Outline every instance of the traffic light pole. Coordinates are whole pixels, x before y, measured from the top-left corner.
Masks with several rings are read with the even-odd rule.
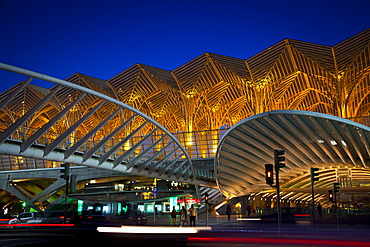
[[[320,169],[312,167],[310,169],[311,184],[312,202],[312,207],[313,225],[314,229],[316,226],[316,222],[315,205],[315,197],[314,186],[314,182],[319,180],[319,178],[317,176],[320,174],[316,173],[314,173]]]
[[[153,219],[153,223],[155,227],[156,225],[156,211],[157,213],[156,208],[156,201],[155,203],[156,199],[156,194],[154,194],[153,207],[153,214],[154,212],[153,216],[154,214]],[[186,198],[185,199],[186,201]]]
[[[279,173],[279,169],[282,168],[286,167],[285,164],[286,163],[280,163],[285,161],[285,157],[282,155],[286,154],[284,150],[274,150],[274,162],[276,177],[276,185],[275,185],[277,193],[277,199],[278,219],[278,227],[279,235],[281,234],[282,220],[281,204],[280,199],[280,192]]]
[[[339,182],[337,182],[333,183],[334,198],[335,202],[336,215],[337,229],[339,229],[339,219],[338,202],[338,198],[337,193],[339,193],[340,186]]]
[[[335,203],[336,213],[336,217],[337,229],[339,229],[339,217],[338,206],[336,192],[335,195]]]
[[[275,188],[276,186],[277,200],[278,218],[278,229],[279,235],[281,234],[282,220],[281,209],[280,196],[280,192],[279,175],[279,168],[276,164],[275,166],[276,181]]]
[[[65,163],[61,164],[61,166],[62,168],[60,172],[61,172],[60,178],[66,179],[65,180],[65,193],[64,210],[64,224],[68,223],[67,222],[67,205],[69,189],[69,184],[70,168],[70,164],[68,163]]]
[[[208,228],[208,213],[209,209],[208,211],[209,195],[207,191],[204,195],[204,202],[206,205],[206,225]]]
[[[156,226],[156,215],[158,211],[156,209],[156,194],[158,193],[157,180],[158,179],[154,178],[154,184],[153,182],[154,187],[153,192],[154,196],[153,205],[153,210],[154,214],[153,219],[154,226]],[[186,204],[186,198],[184,198],[185,206]]]
[[[206,203],[206,227],[208,227],[208,210],[209,212],[208,207],[208,203]]]
[[[65,194],[64,209],[64,219],[63,221],[65,225],[67,222],[67,208],[68,204],[67,206],[69,187],[69,175],[65,177],[65,182],[66,180],[65,187]]]
[[[314,187],[314,183],[311,178],[311,185],[312,201],[312,208],[313,224],[314,229],[316,225],[315,205],[315,196]]]

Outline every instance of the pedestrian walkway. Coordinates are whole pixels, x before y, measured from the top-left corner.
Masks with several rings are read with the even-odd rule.
[[[259,217],[244,217],[240,215],[232,215],[229,222],[226,215],[222,215],[208,214],[208,225],[207,222],[207,218],[206,214],[201,214],[196,221],[196,226],[202,227],[203,226],[210,226],[215,231],[221,231],[266,232],[275,233],[279,231],[277,221],[272,220],[267,222],[255,220]],[[349,218],[344,219],[340,219],[338,226],[332,218],[320,218],[314,227],[310,220],[293,222],[283,222],[280,229],[283,232],[289,233],[296,232],[312,231],[333,232],[364,233],[368,234],[370,231],[370,222],[367,217],[362,217],[362,221],[358,218],[351,222]],[[156,215],[156,225],[153,221],[153,215],[148,215],[148,225],[155,226],[172,226],[172,220],[170,215]],[[180,226],[180,220],[177,218],[177,226]]]
[[[147,225],[155,226],[172,226],[172,219],[170,215],[168,214],[160,214],[155,216],[155,220],[153,214],[146,215],[148,220]],[[214,214],[210,214],[208,217],[208,224],[209,226],[213,226],[221,224],[237,224],[237,217],[235,216],[230,218],[232,219],[228,223],[227,216],[221,215],[223,216],[218,216]],[[202,214],[197,217],[196,221],[196,225],[199,226],[206,226],[207,224],[207,219],[206,214]],[[178,227],[179,225],[180,227],[180,219],[178,215],[176,223]],[[189,225],[189,221],[188,224],[186,225]]]

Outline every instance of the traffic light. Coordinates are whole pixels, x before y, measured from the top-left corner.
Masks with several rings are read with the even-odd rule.
[[[62,169],[59,171],[63,174],[60,175],[60,178],[63,178],[67,180],[67,179],[69,175],[70,164],[68,163],[62,163],[61,165]]]
[[[317,181],[320,179],[316,176],[319,176],[319,173],[314,173],[319,170],[319,168],[315,168],[311,167],[310,170],[311,179],[311,183],[315,182],[313,181]]]
[[[280,163],[284,161],[285,161],[285,157],[283,155],[285,154],[285,150],[274,150],[274,159],[275,169],[277,169],[286,167],[285,163]]]
[[[265,164],[265,174],[266,184],[273,185],[274,181],[273,176],[273,164]]]
[[[209,200],[208,195],[208,194],[207,191],[204,195],[204,200],[207,205],[208,203],[208,198]]]
[[[328,191],[328,195],[330,202],[334,202],[334,197],[333,192],[334,191],[330,190]]]
[[[340,183],[339,182],[335,182],[334,184],[333,182],[334,189],[334,193],[339,193],[340,191]]]

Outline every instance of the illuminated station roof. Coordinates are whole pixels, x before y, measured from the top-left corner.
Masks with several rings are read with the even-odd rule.
[[[298,110],[318,112],[351,119],[366,125],[366,118],[358,118],[364,116],[369,116],[369,75],[370,71],[369,56],[370,28],[333,46],[328,46],[290,39],[282,40],[261,52],[247,59],[235,58],[212,53],[205,53],[171,71],[140,64],[135,65],[118,74],[107,81],[119,100],[136,108],[156,120],[172,133],[178,132],[211,130],[218,129],[222,126],[232,126],[248,117],[265,112],[277,110]]]
[[[220,142],[216,163],[216,175],[219,188],[227,195],[240,195],[267,188],[263,180],[263,164],[272,163],[273,149],[282,149],[286,150],[287,166],[281,173],[283,181],[282,186],[295,187],[308,185],[304,177],[297,178],[299,174],[305,175],[311,166],[320,168],[320,174],[326,172],[325,179],[331,182],[341,177],[341,169],[346,167],[347,177],[354,178],[358,173],[360,178],[366,178],[369,185],[369,134],[370,98],[370,28],[333,46],[329,46],[290,39],[285,39],[246,60],[212,53],[205,53],[171,71],[141,64],[136,64],[106,81],[82,74],[74,74],[65,80],[109,96],[136,109],[164,127],[170,133],[192,132],[197,131],[202,134],[209,130],[231,129]],[[13,123],[56,87],[46,89],[30,84],[21,89],[21,83],[0,94],[0,101],[16,90],[21,91],[0,112],[1,123]],[[31,117],[23,127],[38,129],[81,96],[81,92],[72,88],[62,87],[49,102]],[[106,138],[129,114],[123,111],[108,124],[97,131],[92,131],[98,124],[115,110],[110,104],[106,103],[75,130],[73,138],[80,139],[87,134],[94,132],[92,141]],[[51,130],[58,135],[77,122],[85,112],[88,112],[101,103],[102,99],[89,95],[79,101]],[[147,124],[136,134],[142,136],[152,133],[156,128],[156,124]],[[219,140],[212,140],[212,144],[205,142],[196,143],[200,149],[210,149],[217,145]],[[142,118],[135,117],[130,125],[130,129],[136,129],[144,124]],[[116,135],[116,139],[126,137],[129,132],[120,131]],[[188,152],[187,139],[179,140]],[[362,176],[362,171],[368,172],[366,176]],[[147,167],[141,167],[142,172]]]
[[[268,189],[265,180],[265,164],[274,164],[274,150],[285,150],[286,167],[280,169],[280,182],[283,188],[308,188],[310,184],[309,172],[311,167],[319,168],[319,181],[315,183],[319,187],[329,187],[342,176],[346,178],[352,177],[353,181],[361,177],[369,179],[370,169],[370,128],[348,120],[325,114],[292,110],[281,110],[259,114],[246,119],[233,126],[222,139],[219,145],[215,163],[216,177],[220,190],[227,196],[240,196],[254,192]],[[338,175],[338,171],[344,173]]]
[[[205,53],[171,71],[141,64],[134,65],[106,81],[78,73],[70,76],[65,80],[107,95],[133,107],[156,121],[172,133],[178,132],[216,130],[222,127],[230,127],[251,116],[265,112],[279,110],[297,110],[319,112],[353,120],[369,126],[369,110],[370,98],[369,94],[370,54],[370,28],[333,46],[328,46],[290,39],[286,39],[247,59],[240,59],[212,53]],[[21,113],[30,108],[54,88],[46,89],[30,84],[17,96],[0,117],[5,122],[14,121]],[[60,108],[77,98],[81,94],[76,90],[66,88],[59,90],[56,100],[43,109],[43,116],[31,122],[29,127],[36,127],[56,115]],[[87,97],[77,105],[86,108],[95,104],[97,100],[93,97]],[[0,94],[0,100],[20,86],[16,86]],[[101,115],[106,115],[109,109],[105,108],[97,112]],[[94,126],[84,125],[83,129],[86,131]],[[146,127],[144,133],[148,133],[153,130]],[[69,119],[72,123],[75,119]]]

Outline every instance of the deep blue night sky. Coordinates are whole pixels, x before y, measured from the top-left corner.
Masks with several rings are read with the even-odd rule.
[[[370,27],[370,0],[298,0],[280,1],[216,0],[209,1],[155,0],[130,1],[122,0],[89,1],[69,0],[0,0],[0,62],[1,62],[64,79],[77,72],[106,80],[137,63],[141,63],[165,69],[172,70],[205,52],[211,52],[233,57],[246,59],[252,56],[285,38],[293,39],[328,45],[333,45]],[[15,84],[24,77],[15,77],[8,72],[0,71],[0,93]],[[51,86],[36,80],[34,83],[47,87]]]

